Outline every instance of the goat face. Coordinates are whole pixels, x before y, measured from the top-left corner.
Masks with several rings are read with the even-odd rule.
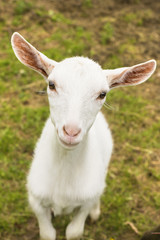
[[[56,64],[51,73],[48,77],[48,86],[47,90],[50,108],[51,119],[56,129],[59,141],[65,147],[72,147],[80,143],[92,125],[95,119],[98,112],[101,108],[105,100],[106,93],[109,91],[109,87],[102,69],[98,64],[91,60],[87,58],[81,57],[73,57]]]

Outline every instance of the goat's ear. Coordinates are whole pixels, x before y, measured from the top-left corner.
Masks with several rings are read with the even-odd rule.
[[[19,33],[15,32],[12,36],[11,41],[12,47],[17,58],[25,65],[33,69],[38,72],[43,76],[46,78],[47,78],[53,69],[56,63],[56,62],[48,58],[43,54],[40,52],[25,40]]]
[[[117,87],[133,85],[137,85],[142,83],[145,81],[152,75],[156,68],[156,62],[155,60],[151,60],[137,65],[131,66],[133,67],[120,68],[112,70],[103,70],[108,82],[110,89]]]

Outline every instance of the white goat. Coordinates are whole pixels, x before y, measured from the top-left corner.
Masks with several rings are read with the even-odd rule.
[[[36,147],[33,161],[29,173],[27,183],[29,198],[29,202],[38,220],[41,238],[47,240],[56,240],[56,231],[53,227],[51,221],[51,210],[56,215],[64,213],[71,213],[76,207],[78,211],[66,230],[66,239],[75,239],[83,235],[85,220],[89,214],[92,220],[97,220],[100,214],[100,198],[105,187],[105,181],[107,170],[111,155],[113,145],[110,130],[100,110],[105,100],[105,96],[110,89],[121,86],[136,85],[145,81],[149,78],[156,68],[156,63],[154,59],[141,64],[129,67],[112,70],[104,70],[96,63],[92,60],[82,57],[75,57],[66,59],[58,63],[48,58],[31,45],[18,33],[14,33],[11,40],[14,51],[17,57],[22,63],[43,75],[48,85],[47,90],[50,109],[50,116],[46,123]]]

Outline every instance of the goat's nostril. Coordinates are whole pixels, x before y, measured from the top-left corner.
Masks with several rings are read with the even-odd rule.
[[[63,130],[64,134],[70,136],[70,137],[74,137],[78,136],[81,131],[81,130],[78,126],[70,125],[65,125],[64,127],[63,125]]]

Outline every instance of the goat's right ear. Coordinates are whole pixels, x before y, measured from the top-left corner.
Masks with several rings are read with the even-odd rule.
[[[12,36],[11,41],[12,47],[17,58],[25,65],[31,68],[40,73],[43,77],[48,78],[49,75],[53,69],[56,63],[57,62],[50,59],[40,52],[25,40],[19,33],[15,32]]]

